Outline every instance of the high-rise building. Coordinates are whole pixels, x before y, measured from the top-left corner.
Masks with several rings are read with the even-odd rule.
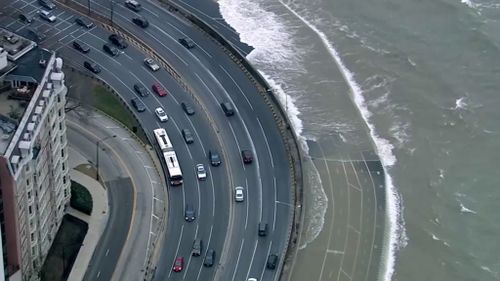
[[[31,50],[13,60],[9,57],[9,63],[0,63],[10,70],[0,69],[0,224],[5,280],[36,280],[54,238],[61,223],[65,208],[70,199],[70,182],[68,174],[66,129],[64,108],[66,100],[67,89],[64,83],[65,76],[62,70],[62,59],[56,58],[54,53],[38,48],[31,47]],[[14,38],[10,41],[0,42],[2,51],[12,49],[11,42],[25,42],[24,46],[33,46],[25,38]],[[19,52],[24,51],[20,47],[15,49]],[[13,51],[8,51],[10,57]]]

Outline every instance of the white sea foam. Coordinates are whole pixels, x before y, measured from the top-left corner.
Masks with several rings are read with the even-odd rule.
[[[459,202],[460,206],[460,212],[465,213],[477,214],[477,212],[468,208],[463,205],[463,203]]]
[[[462,3],[466,5],[471,8],[475,8],[474,9],[478,7],[478,5],[473,2],[469,0],[461,0],[461,4]]]
[[[393,146],[389,141],[379,136],[376,132],[374,126],[370,121],[371,113],[368,109],[360,88],[354,78],[353,74],[344,64],[336,50],[325,34],[300,15],[286,4],[280,1],[286,8],[318,35],[330,54],[335,60],[345,79],[349,84],[355,102],[363,118],[369,129],[385,171],[386,187],[386,197],[389,234],[388,242],[385,248],[385,266],[382,278],[387,281],[391,280],[394,270],[395,259],[396,252],[407,244],[407,239],[404,228],[404,222],[400,213],[402,209],[401,199],[395,188],[391,177],[388,172],[392,166],[396,163],[396,158],[392,152]]]
[[[454,109],[466,109],[467,103],[466,104],[465,99],[468,97],[462,97],[460,98],[455,101],[455,105]]]

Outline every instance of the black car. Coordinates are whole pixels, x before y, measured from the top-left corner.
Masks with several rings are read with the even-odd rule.
[[[96,74],[100,72],[101,72],[101,68],[97,64],[93,62],[85,61],[84,63],[84,67]]]
[[[126,0],[125,2],[125,6],[130,9],[136,12],[138,12],[142,10],[142,7],[140,3],[135,0]]]
[[[180,44],[181,44],[188,49],[191,49],[195,47],[195,45],[193,41],[189,38],[182,38],[178,39],[178,40]]]
[[[77,50],[83,53],[87,53],[90,52],[90,47],[84,43],[80,41],[76,40],[74,41],[73,42],[73,47]]]
[[[103,50],[107,53],[112,56],[118,56],[120,53],[120,51],[116,48],[109,44],[104,44],[103,46]]]
[[[89,20],[88,20],[84,18],[76,18],[75,21],[78,25],[85,27],[89,29],[93,27],[94,25],[94,23]]]
[[[187,222],[191,222],[194,221],[196,217],[195,212],[195,211],[192,205],[188,204],[186,204],[185,211],[185,219]]]
[[[182,129],[182,135],[184,139],[187,144],[190,144],[194,142],[194,139],[192,134],[190,130],[188,129]]]
[[[200,256],[203,250],[203,241],[201,239],[197,239],[195,240],[194,240],[192,248],[192,255],[195,256]]]
[[[32,37],[35,42],[39,43],[45,39],[46,37],[46,35],[42,32],[38,30],[30,28],[27,28],[28,32],[28,34]]]
[[[278,261],[278,256],[274,254],[270,254],[268,257],[268,259],[266,265],[267,268],[272,270],[275,269]]]
[[[234,115],[234,110],[230,102],[226,101],[220,104],[223,111],[226,116],[230,116]]]
[[[50,10],[52,10],[56,8],[56,6],[52,1],[48,0],[38,0],[38,2],[41,6]]]
[[[116,34],[112,34],[109,36],[109,40],[120,49],[124,49],[128,47],[128,44],[123,38]]]
[[[259,222],[258,227],[258,235],[263,237],[267,235],[268,224],[263,222]]]
[[[131,98],[131,102],[135,109],[139,112],[144,112],[146,110],[146,106],[145,105],[142,101],[137,98],[133,98],[132,100]]]
[[[215,250],[211,249],[209,249],[206,254],[205,257],[204,262],[204,266],[209,267],[213,266],[213,265],[215,261]]]
[[[137,17],[132,19],[132,22],[139,26],[143,28],[145,28],[149,26],[149,22],[143,17]]]
[[[29,14],[20,14],[19,17],[20,20],[26,23],[31,23],[33,21],[33,17],[28,15]]]
[[[246,164],[248,164],[252,163],[253,159],[253,156],[252,151],[248,150],[242,150],[241,153],[243,162]]]
[[[149,95],[150,94],[149,90],[148,90],[143,86],[140,84],[134,84],[134,89],[140,96],[145,97]]]
[[[218,153],[218,152],[210,150],[209,151],[209,159],[212,166],[219,166],[221,163],[221,159]]]
[[[182,102],[181,105],[182,109],[186,112],[187,115],[194,115],[195,113],[195,112],[191,105],[188,104],[184,102]]]

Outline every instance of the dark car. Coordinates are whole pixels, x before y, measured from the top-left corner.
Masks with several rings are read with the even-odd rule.
[[[52,10],[56,8],[56,6],[52,1],[48,0],[38,0],[38,2],[41,6],[50,10]]]
[[[267,234],[267,232],[268,224],[263,222],[259,222],[258,227],[258,235],[261,236],[266,236]]]
[[[118,56],[120,53],[120,51],[116,48],[109,44],[104,44],[103,46],[103,50],[107,53],[112,56]]]
[[[271,254],[270,256],[269,254],[266,265],[267,268],[272,270],[275,269],[278,261],[278,256],[274,254]]]
[[[209,249],[206,254],[205,257],[204,262],[204,266],[209,267],[213,266],[213,265],[215,261],[215,250],[211,249]]]
[[[38,43],[42,41],[46,38],[46,35],[42,32],[38,30],[31,28],[27,28],[28,33],[29,35],[33,40],[34,41]]]
[[[203,250],[203,241],[201,239],[197,239],[195,240],[194,240],[192,248],[192,255],[195,256],[200,256]]]
[[[125,2],[125,6],[130,9],[136,12],[138,12],[142,10],[142,7],[140,3],[135,0],[126,0]]]
[[[149,23],[146,18],[142,17],[136,17],[132,19],[132,22],[139,26],[143,28],[145,28],[149,26]]]
[[[252,151],[248,150],[242,150],[241,153],[243,161],[245,164],[249,164],[252,163],[253,159],[253,156]]]
[[[195,220],[196,216],[195,210],[192,205],[188,204],[186,204],[185,209],[185,219],[187,222],[191,222]]]
[[[130,100],[134,108],[139,112],[144,112],[146,109],[146,107],[144,103],[138,98],[134,98]]]
[[[149,95],[150,93],[145,87],[140,84],[134,84],[133,89],[134,87],[134,89],[140,96],[145,97]]]
[[[108,38],[111,42],[119,48],[122,49],[124,49],[128,47],[128,43],[123,38],[116,34],[111,34]]]
[[[84,43],[80,41],[76,40],[74,41],[73,42],[73,47],[77,50],[83,53],[87,53],[90,52],[90,47]]]
[[[180,44],[181,44],[188,49],[191,49],[195,47],[195,45],[193,41],[189,38],[182,38],[178,39],[178,40]]]
[[[94,25],[94,23],[89,20],[88,20],[84,18],[76,18],[75,21],[78,25],[85,27],[89,29],[93,27]]]
[[[195,113],[195,112],[191,105],[188,104],[184,102],[182,102],[181,105],[182,109],[184,110],[187,115],[194,115]]]
[[[221,163],[221,159],[218,153],[218,152],[210,150],[209,151],[209,159],[212,166],[219,166]]]
[[[194,142],[194,139],[192,134],[190,130],[188,129],[182,129],[182,135],[184,139],[187,144],[190,144]]]
[[[220,105],[226,116],[230,116],[234,115],[234,110],[231,104],[232,103],[225,101],[227,102],[222,102]]]
[[[84,67],[89,70],[96,74],[100,72],[101,72],[101,67],[100,69],[99,65],[94,62],[84,61]]]
[[[23,13],[19,15],[19,19],[24,22],[27,23],[31,23],[33,21],[33,17],[28,15],[29,14],[23,14]]]

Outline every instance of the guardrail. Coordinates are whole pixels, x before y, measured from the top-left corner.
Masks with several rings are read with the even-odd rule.
[[[292,173],[292,184],[294,188],[291,194],[294,205],[294,210],[292,216],[292,223],[289,227],[288,236],[286,242],[288,245],[283,254],[286,257],[280,263],[279,267],[281,280],[287,279],[288,272],[284,266],[293,259],[298,248],[297,242],[304,214],[303,209],[303,191],[302,156],[299,143],[298,138],[291,126],[291,123],[286,113],[268,83],[243,55],[220,34],[216,31],[207,23],[177,4],[168,0],[157,0],[167,6],[168,10],[179,14],[186,18],[211,37],[217,43],[222,47],[224,51],[242,70],[246,75],[250,81],[252,81],[272,111],[275,121],[280,129],[280,132],[285,143],[286,149],[289,154],[289,160]]]

